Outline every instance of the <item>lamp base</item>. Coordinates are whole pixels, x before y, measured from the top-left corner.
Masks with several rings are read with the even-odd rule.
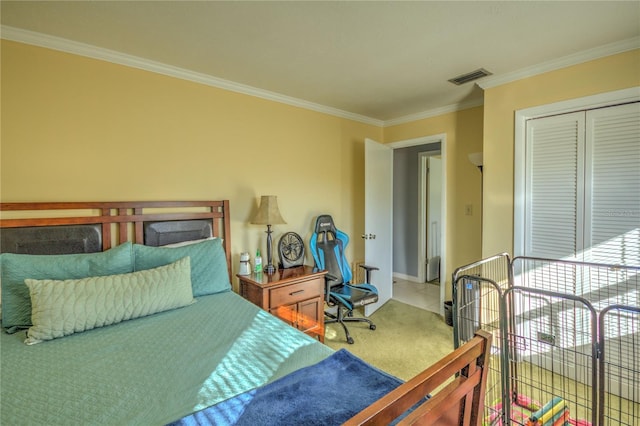
[[[275,271],[276,269],[274,266],[272,262],[272,239],[271,235],[272,233],[270,224],[268,224],[266,234],[267,232],[267,253],[268,259],[267,257],[268,262],[266,266],[265,265],[264,270],[268,275],[272,275]]]

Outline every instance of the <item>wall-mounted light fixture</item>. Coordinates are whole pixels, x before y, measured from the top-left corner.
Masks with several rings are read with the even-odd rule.
[[[474,165],[479,168],[479,169],[482,174],[483,166],[483,154],[482,152],[478,152],[476,153],[470,153],[468,156],[470,162]]]

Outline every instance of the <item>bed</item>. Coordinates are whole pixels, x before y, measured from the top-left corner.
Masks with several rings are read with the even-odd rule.
[[[0,203],[0,240],[2,251],[2,328],[0,346],[0,424],[343,424],[370,424],[409,423],[478,424],[483,400],[490,335],[479,331],[474,339],[405,384],[343,350],[335,351],[253,305],[232,291],[229,201],[224,201],[26,203]]]

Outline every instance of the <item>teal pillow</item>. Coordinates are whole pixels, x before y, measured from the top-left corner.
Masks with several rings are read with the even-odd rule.
[[[24,280],[30,291],[32,306],[32,326],[28,329],[26,344],[33,344],[137,318],[185,306],[194,302],[190,278],[190,258],[185,258],[171,264],[153,269],[130,273],[70,280]]]
[[[31,303],[28,289],[25,283],[25,279],[48,279],[59,280],[72,279],[128,273],[133,272],[132,244],[127,242],[104,252],[84,254],[50,255],[35,255],[4,253],[0,255],[0,274],[2,281],[2,326],[10,333],[31,326]]]
[[[134,244],[134,270],[139,271],[165,265],[176,261],[184,257],[191,257],[191,280],[194,297],[227,291],[231,290],[225,253],[220,238],[216,238],[180,247],[154,247]]]

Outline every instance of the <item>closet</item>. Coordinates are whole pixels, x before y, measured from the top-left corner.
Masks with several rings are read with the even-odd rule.
[[[519,214],[523,223],[515,228],[520,232],[522,255],[613,264],[640,265],[640,102],[624,104],[529,119],[525,122],[524,170],[516,170],[524,179],[523,209]]]

